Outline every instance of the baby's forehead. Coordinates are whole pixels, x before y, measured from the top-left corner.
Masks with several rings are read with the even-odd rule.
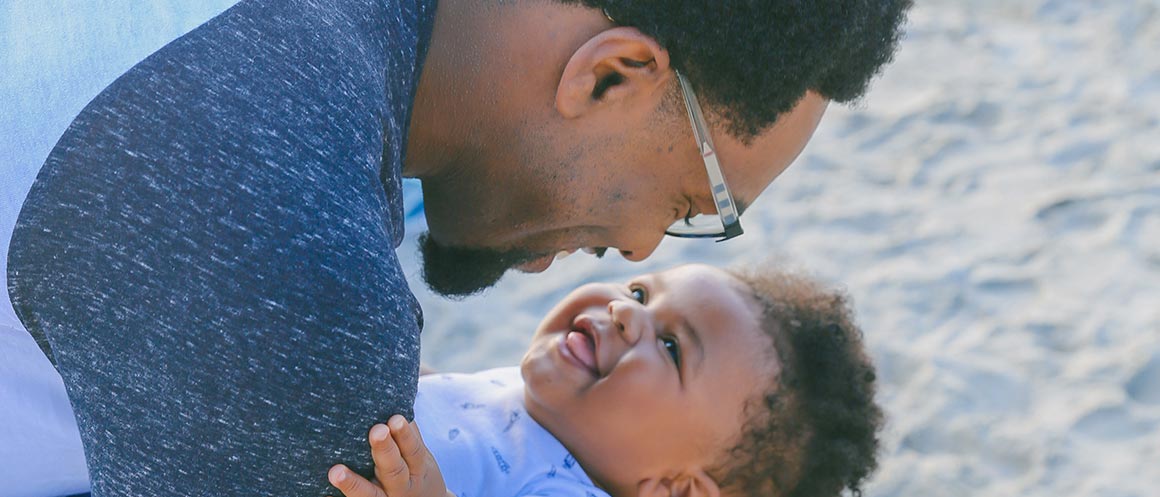
[[[714,266],[703,264],[686,264],[660,271],[639,276],[639,278],[658,280],[672,291],[679,292],[703,293],[709,291],[719,292],[728,291],[750,296],[756,296],[745,281],[732,272]]]
[[[689,270],[681,274],[676,274],[672,279],[681,282],[670,286],[672,292],[682,294],[701,302],[702,305],[689,306],[689,312],[712,310],[714,306],[723,306],[728,298],[731,302],[734,298],[744,304],[743,310],[729,305],[737,317],[753,318],[743,327],[754,332],[760,332],[762,318],[765,308],[759,293],[740,277],[728,271],[710,266],[690,265]]]
[[[775,329],[770,329],[773,321],[765,319],[765,305],[748,285],[735,276],[727,275],[727,279],[718,281],[719,285],[694,287],[685,289],[696,300],[688,305],[677,307],[676,312],[681,313],[687,322],[691,323],[713,348],[710,352],[720,361],[726,361],[734,367],[746,367],[751,374],[769,378],[780,371],[780,359]]]

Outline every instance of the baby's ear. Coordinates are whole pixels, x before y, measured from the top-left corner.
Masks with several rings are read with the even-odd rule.
[[[681,475],[675,482],[672,494],[673,497],[721,497],[721,491],[716,481],[708,474],[704,470],[698,469]]]
[[[638,487],[638,497],[721,497],[721,491],[716,481],[703,470],[698,469],[681,473],[671,478],[648,479],[641,481]]]

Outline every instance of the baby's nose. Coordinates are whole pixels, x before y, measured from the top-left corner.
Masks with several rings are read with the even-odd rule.
[[[643,307],[635,301],[615,300],[609,303],[609,313],[613,324],[618,332],[628,344],[635,344],[640,339],[647,325]]]

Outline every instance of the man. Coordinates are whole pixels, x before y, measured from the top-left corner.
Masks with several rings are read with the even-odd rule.
[[[828,101],[856,99],[894,50],[907,0],[795,3],[689,2],[658,7],[655,2],[492,2],[480,0],[300,1],[246,0],[146,59],[111,85],[78,116],[47,160],[21,212],[10,246],[7,282],[15,310],[61,371],[77,416],[95,495],[228,494],[322,495],[327,467],[337,461],[366,472],[365,430],[394,413],[408,414],[414,397],[421,316],[393,253],[402,237],[400,176],[422,179],[430,233],[422,240],[426,280],[443,294],[472,294],[492,284],[509,268],[541,272],[560,251],[614,249],[633,261],[647,257],[665,234],[725,239],[741,234],[739,214],[802,151]]]

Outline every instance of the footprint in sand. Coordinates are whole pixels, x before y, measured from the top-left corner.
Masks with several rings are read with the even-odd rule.
[[[1137,436],[1142,432],[1137,425],[1137,423],[1123,405],[1112,405],[1094,409],[1089,412],[1079,419],[1073,426],[1074,431],[1095,438],[1106,440],[1121,440],[1130,439]]]
[[[1038,209],[1035,218],[1045,224],[1052,233],[1058,233],[1082,231],[1092,231],[1103,225],[1108,220],[1108,215],[1102,203],[1103,198],[1088,198],[1064,197],[1048,203]]]
[[[1129,397],[1134,400],[1141,403],[1153,405],[1160,405],[1160,353],[1154,355],[1146,364],[1129,379],[1125,386],[1126,391]]]

